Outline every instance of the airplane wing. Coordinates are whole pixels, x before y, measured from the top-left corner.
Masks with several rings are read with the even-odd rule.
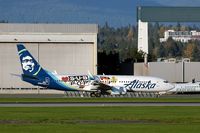
[[[126,89],[122,87],[118,87],[110,86],[99,81],[95,80],[92,84],[94,87],[93,91],[94,90],[98,91],[97,92],[102,94],[103,95],[115,95],[126,94],[127,90]]]
[[[92,93],[91,92],[91,97],[94,96],[99,97],[97,96],[104,95],[118,95],[125,94],[127,93],[127,89],[120,86],[111,86],[107,84],[101,82],[100,77],[96,75],[92,75],[88,70],[88,74],[90,78],[90,80],[94,81],[91,84],[92,86],[90,90],[91,91],[96,91]]]

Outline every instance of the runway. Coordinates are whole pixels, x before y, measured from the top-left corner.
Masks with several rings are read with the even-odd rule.
[[[122,106],[200,106],[200,103],[190,102],[191,103],[185,102],[181,102],[183,103],[177,102],[144,102],[98,102],[94,103],[88,102],[67,102],[65,103],[0,103],[0,107],[105,107],[103,106],[107,107]]]
[[[81,96],[77,94],[76,96],[75,93],[73,95],[69,95],[67,96],[64,94],[0,94],[0,98],[80,98]],[[161,95],[160,98],[178,98],[176,97],[181,98],[199,98],[200,96],[200,94],[176,94],[172,95],[172,94],[170,95]],[[119,97],[121,96],[114,96],[116,97],[109,96],[101,97],[104,98],[119,98],[117,97],[123,98],[121,97],[126,98],[150,98],[148,97],[136,97],[133,95],[131,94],[133,93],[129,93],[130,95]],[[87,96],[83,96],[86,98],[90,98],[89,95]]]

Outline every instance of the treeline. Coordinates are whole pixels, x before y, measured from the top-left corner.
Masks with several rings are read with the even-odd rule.
[[[167,25],[156,23],[149,23],[148,27],[149,35],[149,51],[148,60],[151,61],[156,61],[158,57],[159,58],[190,58],[192,62],[193,61],[200,61],[200,40],[196,40],[190,41],[187,43],[178,42],[174,41],[171,37],[166,42],[160,43],[159,39],[164,37],[164,33],[166,30],[185,31],[189,31],[193,30],[200,31],[200,30],[199,26],[193,25],[182,25],[179,23],[172,25]],[[116,54],[119,58],[119,62],[143,62],[143,54],[142,52],[138,52],[137,47],[137,42],[138,36],[137,25],[129,25],[124,27],[114,28],[113,27],[108,25],[106,22],[103,26],[99,26],[98,41],[98,53],[108,55]],[[2,20],[0,20],[0,23],[8,23],[8,21]]]
[[[152,58],[151,59],[155,61],[158,58],[189,58],[193,61],[200,61],[200,40],[192,40],[187,43],[186,43],[175,41],[171,38],[168,38],[168,40],[166,42],[160,43],[159,38],[163,38],[164,36],[164,32],[167,30],[184,31],[189,31],[193,30],[200,31],[199,27],[198,27],[195,25],[192,26],[188,25],[189,26],[182,25],[181,26],[179,22],[177,25],[160,25],[157,23],[153,24],[149,24],[149,52]]]
[[[0,23],[8,23],[8,21],[6,20],[0,20]]]
[[[137,52],[137,27],[133,26],[130,25],[125,27],[115,28],[111,27],[106,23],[105,25],[101,27],[101,26],[99,27],[98,40],[98,52],[104,52],[108,54],[111,53],[118,53],[119,55],[120,60],[123,61],[130,58],[130,59],[137,60],[140,56]]]
[[[149,26],[149,61],[156,61],[158,57],[159,58],[189,58],[193,61],[200,61],[200,42],[199,40],[191,41],[187,43],[177,42],[170,38],[165,42],[164,43],[160,43],[159,38],[163,37],[166,30],[172,29],[178,31],[186,31],[195,30],[200,31],[199,27],[195,25],[191,26],[190,25],[186,26],[180,25],[179,23],[175,25],[167,25],[155,23],[150,23]],[[119,58],[120,62],[126,61],[133,62],[143,61],[143,53],[137,52],[137,26],[132,26],[130,25],[125,27],[115,28],[111,27],[106,22],[105,25],[99,27],[98,42],[98,52],[110,54],[111,53],[119,54]]]

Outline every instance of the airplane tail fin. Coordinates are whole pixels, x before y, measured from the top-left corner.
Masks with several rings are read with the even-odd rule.
[[[17,47],[20,60],[22,69],[24,74],[24,75],[36,77],[39,75],[43,74],[45,72],[39,64],[29,52],[25,47],[23,44],[17,44]]]

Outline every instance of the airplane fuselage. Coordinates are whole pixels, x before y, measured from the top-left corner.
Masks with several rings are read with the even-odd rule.
[[[175,87],[173,89],[169,90],[168,94],[169,93],[199,93],[200,91],[200,82],[196,82],[194,83],[190,82],[188,83],[175,83],[174,85]]]
[[[47,70],[43,69],[30,53],[24,46],[23,44],[18,44],[17,47],[18,53],[20,60],[23,73],[21,76],[23,81],[30,83],[37,86],[46,87],[46,88],[59,90],[66,91],[89,91],[92,97],[94,96],[99,97],[102,95],[117,95],[126,94],[127,91],[135,91],[156,92],[163,92],[168,91],[168,90],[173,88],[173,86],[166,81],[162,79],[153,77],[141,76],[131,76],[109,75],[93,75],[89,73],[88,75],[58,75],[57,73],[53,73]]]
[[[97,80],[101,83],[107,85],[111,87],[119,88],[123,88],[127,90],[128,91],[141,91],[154,92],[167,91],[173,88],[174,86],[162,79],[153,77],[141,76],[130,76],[124,75],[126,76],[112,75],[96,75]],[[87,75],[53,75],[58,79],[55,79],[56,82],[61,83],[67,86],[68,87],[74,88],[76,90],[83,90],[81,91],[88,90],[92,90],[91,87],[91,83],[95,80],[91,80],[89,76]]]
[[[98,75],[100,82],[101,82],[108,85],[117,87],[121,87],[125,88],[129,91],[145,91],[152,92],[167,91],[173,88],[174,86],[166,81],[162,79],[154,77],[142,76],[130,76],[124,75],[126,76],[110,75]]]

